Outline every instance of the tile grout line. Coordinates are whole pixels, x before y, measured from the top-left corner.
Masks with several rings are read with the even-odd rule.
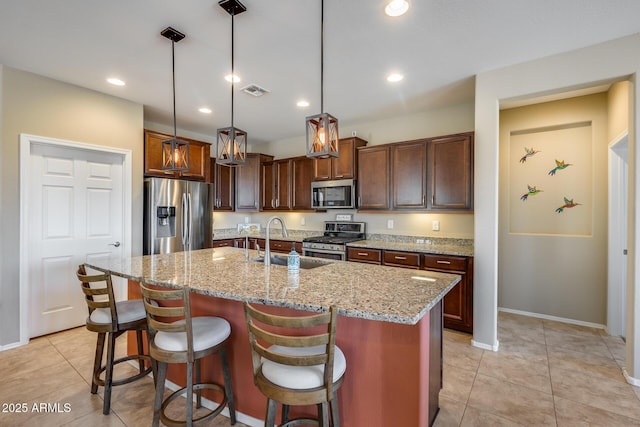
[[[558,426],[558,416],[557,412],[555,395],[554,390],[554,386],[553,379],[551,373],[550,364],[549,349],[547,339],[547,328],[545,325],[544,320],[542,323],[543,332],[545,343],[545,349],[547,366],[551,388],[551,392],[552,400],[554,408],[554,417],[556,426]]]

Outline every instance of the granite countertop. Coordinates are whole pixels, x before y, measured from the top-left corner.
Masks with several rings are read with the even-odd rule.
[[[348,243],[347,247],[353,247],[391,250],[430,254],[462,256],[473,257],[473,244],[470,244],[468,240],[441,239],[437,241],[427,239],[427,243],[419,243],[404,241],[395,241],[372,239]]]
[[[110,260],[94,260],[86,263],[89,267],[136,281],[171,287],[188,286],[195,293],[233,300],[246,301],[310,311],[322,311],[334,304],[338,309],[338,313],[343,316],[405,324],[416,324],[460,279],[459,275],[304,257],[309,262],[318,262],[324,265],[311,269],[301,269],[298,274],[290,274],[286,266],[274,265],[267,267],[262,263],[244,259],[244,249],[226,247],[158,255],[152,255]],[[257,250],[248,250],[250,258],[257,257]]]
[[[249,239],[266,239],[266,233],[264,229],[262,231],[255,233],[240,233],[235,230],[214,231],[213,241],[229,239],[242,238],[249,237]],[[296,242],[302,242],[305,237],[308,237],[322,235],[322,231],[308,232],[289,231],[288,237],[282,237],[280,229],[272,229],[270,235],[270,240],[278,240]]]

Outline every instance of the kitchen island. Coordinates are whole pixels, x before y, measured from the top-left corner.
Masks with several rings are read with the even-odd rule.
[[[251,357],[242,305],[244,301],[268,305],[272,312],[294,314],[300,310],[315,312],[325,310],[333,304],[337,307],[339,316],[336,342],[348,358],[344,383],[339,393],[341,419],[344,426],[426,426],[432,423],[438,411],[438,393],[441,387],[442,339],[442,298],[461,279],[458,275],[401,269],[303,257],[313,268],[300,270],[299,274],[290,274],[285,266],[273,264],[269,267],[246,258],[242,248],[217,248],[171,254],[136,257],[119,260],[87,262],[90,267],[129,279],[129,298],[140,298],[139,282],[166,287],[188,287],[192,292],[192,308],[194,315],[215,315],[227,318],[232,327],[230,355],[236,407],[240,413],[256,419],[264,419],[266,400],[253,384]],[[219,381],[217,360],[203,364],[203,378]],[[177,366],[169,374],[169,379],[178,384],[184,384],[184,370]],[[249,258],[258,256],[256,251],[249,251]]]

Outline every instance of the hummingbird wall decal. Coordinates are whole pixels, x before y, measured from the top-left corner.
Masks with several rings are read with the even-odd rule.
[[[524,149],[526,153],[520,160],[520,163],[525,163],[528,157],[530,157],[540,152],[540,150],[536,150],[533,148],[528,148],[524,147]]]
[[[572,208],[582,204],[574,202],[573,199],[569,199],[566,197],[564,197],[564,205],[556,209],[556,212],[559,213],[563,212],[565,208]]]
[[[548,175],[554,176],[555,175],[557,171],[565,169],[569,166],[573,165],[568,163],[565,164],[564,160],[562,161],[555,160],[556,166],[556,167],[549,171]]]
[[[533,186],[527,185],[528,189],[528,192],[523,195],[522,195],[520,199],[523,201],[526,201],[530,195],[531,196],[532,196],[537,194],[543,191],[536,188],[536,186]]]

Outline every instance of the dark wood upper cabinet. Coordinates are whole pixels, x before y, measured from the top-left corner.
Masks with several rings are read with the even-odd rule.
[[[427,208],[433,210],[473,210],[473,133],[466,133],[429,140],[427,157],[428,161],[427,194]]]
[[[391,161],[391,208],[400,210],[403,209],[423,209],[427,207],[426,201],[427,197],[427,140],[423,140],[414,142],[394,145],[390,149]]]
[[[291,160],[286,159],[282,160],[272,161],[262,163],[262,186],[263,190],[262,205],[263,210],[289,210],[291,207]]]
[[[357,148],[365,146],[368,142],[356,137],[344,138],[339,140],[339,157],[335,158],[319,159],[315,159],[314,176],[314,180],[353,179],[357,178],[358,163]]]
[[[291,203],[291,208],[294,210],[311,210],[311,183],[314,177],[314,159],[305,157],[296,157],[291,160],[291,188],[292,192]]]
[[[215,163],[215,159],[211,159],[211,181],[214,185],[214,210],[219,211],[234,211],[235,194],[234,187],[235,187],[234,172],[234,168],[221,165]]]
[[[241,166],[235,168],[235,179],[236,183],[235,188],[235,207],[236,211],[259,211],[262,205],[261,199],[263,186],[262,179],[262,170],[261,163],[273,160],[273,156],[256,153],[247,153],[245,165]]]
[[[178,138],[189,143],[189,169],[185,171],[167,171],[162,169],[163,160],[162,157],[162,141],[173,137],[170,135],[148,130],[144,130],[144,176],[151,176],[173,178],[177,178],[202,181],[209,181],[210,159],[210,143],[180,137]]]
[[[390,206],[389,199],[390,178],[389,157],[390,146],[381,146],[365,147],[358,150],[358,178],[357,182],[358,194],[358,208],[362,210],[388,210]]]

